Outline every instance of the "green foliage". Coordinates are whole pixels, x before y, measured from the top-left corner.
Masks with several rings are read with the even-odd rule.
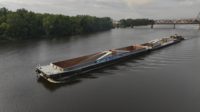
[[[0,38],[3,38],[5,35],[5,33],[9,27],[10,26],[6,23],[4,22],[0,24],[0,36],[1,34]]]
[[[145,19],[121,19],[120,22],[120,26],[123,27],[129,27],[138,26],[149,25],[154,24],[154,21],[153,20]]]
[[[28,11],[25,9],[19,9],[16,11],[10,11],[5,8],[0,8],[0,38],[2,38],[10,40],[10,39],[15,40],[29,38],[53,37],[59,36],[61,37],[79,34],[84,33],[89,33],[101,31],[108,30],[112,28],[112,21],[111,19],[107,17],[103,18],[99,18],[91,16],[84,15],[74,16],[73,17],[61,15],[47,14],[41,14]]]

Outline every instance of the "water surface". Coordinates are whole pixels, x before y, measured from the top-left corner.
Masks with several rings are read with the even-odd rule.
[[[147,27],[141,27],[134,29],[129,28],[125,29],[114,29],[110,31],[103,32],[89,35],[75,36],[69,39],[61,39],[25,41],[21,42],[4,44],[0,46],[0,112],[53,112],[57,111],[62,112],[131,112],[200,112],[200,56],[200,33],[197,29],[198,26],[187,25],[185,26],[178,26],[176,30],[170,28],[174,26],[156,26],[155,30]],[[95,71],[77,79],[68,84],[54,85],[44,82],[38,82],[35,73],[35,67],[39,64],[43,65],[52,62],[66,59],[114,48],[122,47],[133,44],[143,43],[153,39],[160,38],[171,35],[176,33],[180,34],[187,38],[187,40],[177,44],[133,59],[105,69]]]

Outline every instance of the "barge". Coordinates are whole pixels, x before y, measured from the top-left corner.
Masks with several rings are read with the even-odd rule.
[[[62,61],[55,62],[48,65],[42,66],[38,66],[36,69],[37,75],[38,73],[39,78],[43,78],[53,83],[60,83],[74,76],[75,76],[94,70],[110,65],[125,59],[133,57],[140,54],[150,52],[154,50],[158,49],[177,43],[185,39],[181,36],[175,35],[165,38],[157,39],[143,44],[133,45],[132,45],[125,47],[99,52],[92,54]]]

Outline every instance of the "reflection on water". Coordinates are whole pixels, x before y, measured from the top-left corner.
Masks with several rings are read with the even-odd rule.
[[[42,78],[41,78],[37,80],[38,82],[39,83],[40,83],[48,90],[53,92],[54,91],[59,88],[64,87],[70,86],[81,82],[82,81],[77,78],[71,79],[67,81],[64,83],[54,84],[50,83],[46,80],[45,80]]]
[[[127,111],[147,112],[151,111],[158,112],[162,111],[171,112],[188,111],[197,112],[200,110],[199,106],[200,88],[199,89],[200,81],[199,71],[200,61],[200,31],[197,30],[197,26],[180,26],[175,29],[167,28],[171,26],[155,26],[155,30],[148,27],[140,27],[133,29],[129,28],[125,29],[112,29],[114,30],[89,35],[75,36],[72,38],[62,38],[47,40],[48,39],[38,40],[29,40],[21,42],[4,44],[0,45],[0,112],[10,112],[15,111],[26,112],[45,111],[52,112],[57,111],[64,112],[68,111],[73,112],[93,111],[97,112],[107,111],[107,110],[116,112]],[[35,67],[39,64],[44,65],[52,62],[76,57],[89,54],[103,50],[117,48],[133,44],[143,43],[156,38],[160,38],[175,34],[175,33],[180,34],[187,38],[185,41],[153,52],[138,56],[132,59],[98,70],[74,78],[63,84],[52,84],[48,83],[44,80],[36,80]]]

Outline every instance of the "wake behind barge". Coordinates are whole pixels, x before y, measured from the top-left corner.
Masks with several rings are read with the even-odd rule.
[[[48,64],[50,65],[43,66],[39,66],[35,69],[39,77],[47,80],[50,82],[55,83],[59,83],[68,79],[71,77],[81,74],[94,70],[104,67],[128,58],[133,57],[140,54],[153,51],[154,50],[164,47],[177,43],[185,39],[181,36],[175,35],[176,36],[171,36],[166,38],[158,39],[142,44],[138,45],[133,45],[121,48],[109,50],[88,55],[72,59],[56,62]]]

